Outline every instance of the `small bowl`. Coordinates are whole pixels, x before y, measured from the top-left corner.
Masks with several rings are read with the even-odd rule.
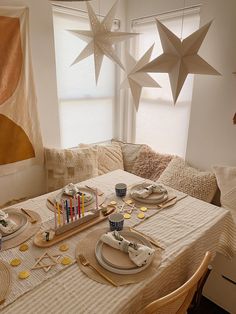
[[[120,213],[112,213],[114,214],[110,214],[108,218],[109,219],[110,229],[111,231],[118,230],[116,231],[121,231],[123,228],[124,222],[124,218],[122,214]]]
[[[127,185],[124,183],[119,183],[115,185],[115,190],[117,198],[118,197],[125,197],[127,192]]]

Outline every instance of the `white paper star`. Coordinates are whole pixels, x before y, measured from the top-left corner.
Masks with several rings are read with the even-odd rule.
[[[130,38],[138,34],[137,33],[115,32],[111,32],[112,25],[117,8],[118,0],[113,6],[108,13],[104,18],[102,22],[99,21],[90,4],[87,2],[87,7],[90,23],[91,29],[90,31],[82,30],[68,30],[73,34],[77,36],[89,44],[86,46],[75,60],[72,65],[75,64],[93,54],[94,54],[95,74],[96,79],[96,83],[97,83],[103,59],[104,55],[105,55],[120,66],[123,70],[124,68],[122,64],[113,47],[113,45],[117,43]]]
[[[141,71],[148,72],[168,73],[170,81],[174,102],[175,104],[186,78],[189,73],[196,74],[222,75],[218,72],[197,54],[200,47],[206,35],[211,24],[211,22],[200,28],[200,29],[193,33],[182,41],[158,20],[156,22],[159,33],[162,46],[164,52],[158,57],[153,60],[142,68]]]
[[[142,88],[143,87],[160,87],[160,86],[151,76],[146,73],[142,72],[138,72],[143,66],[149,62],[152,52],[154,45],[152,45],[141,58],[141,59],[137,61],[126,51],[126,72],[127,76],[125,80],[121,83],[121,88],[130,88],[136,109],[137,112],[138,110],[139,104]]]

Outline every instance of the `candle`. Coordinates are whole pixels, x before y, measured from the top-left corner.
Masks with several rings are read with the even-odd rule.
[[[95,191],[96,195],[96,210],[98,210],[98,194],[97,187]]]
[[[80,195],[78,195],[78,211],[79,219],[81,216],[80,203]]]
[[[63,225],[65,224],[65,213],[64,202],[62,199],[61,202],[62,213]]]
[[[54,219],[55,227],[55,231],[57,228],[57,208],[55,203],[54,206]]]
[[[73,209],[72,198],[70,198],[70,213],[71,221],[73,221]]]
[[[68,202],[66,199],[66,213],[67,223],[69,223],[69,213]]]
[[[82,192],[82,217],[84,217],[84,195]]]
[[[74,206],[74,217],[76,221],[77,219],[77,210],[76,201],[76,197],[75,195],[73,200]]]
[[[60,209],[59,202],[57,202],[57,206],[58,216],[58,226],[62,225],[61,224],[61,219],[60,214],[61,216]]]

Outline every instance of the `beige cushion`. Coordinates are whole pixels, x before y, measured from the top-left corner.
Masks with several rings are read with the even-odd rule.
[[[159,182],[178,190],[188,194],[194,197],[207,202],[211,202],[217,189],[217,185],[215,176],[213,173],[205,171],[201,171],[188,165],[182,158],[178,157],[174,157],[170,162],[166,169],[162,173],[158,181]]]
[[[129,172],[133,173],[133,167],[136,160],[139,155],[141,148],[146,147],[148,146],[144,144],[139,144],[127,143],[113,139],[112,142],[112,144],[117,144],[121,147],[123,156],[124,170]]]
[[[97,146],[98,150],[98,174],[101,175],[115,170],[120,169],[124,170],[123,157],[121,147],[118,145],[99,145]]]
[[[96,148],[92,147],[85,148],[65,149],[53,149],[45,148],[45,158],[47,174],[47,188],[48,192],[53,191],[62,187],[70,183],[76,183],[94,177],[98,175],[98,152]]]
[[[214,172],[217,180],[217,183],[221,193],[221,197],[220,198],[222,207],[226,208],[233,211],[234,216],[236,217],[236,167],[222,166],[214,166],[213,169]]]
[[[165,169],[173,157],[172,155],[167,155],[158,153],[154,151],[148,146],[143,146],[140,150],[139,154],[135,161],[132,171],[135,174],[144,178],[149,179],[155,181],[159,178],[161,174]]]

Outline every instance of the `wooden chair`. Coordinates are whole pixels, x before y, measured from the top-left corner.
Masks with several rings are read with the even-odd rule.
[[[200,265],[196,271],[189,280],[180,287],[167,295],[156,300],[147,305],[140,313],[149,314],[153,313],[160,314],[183,314],[187,313],[187,311],[194,297],[197,291],[198,293],[199,287],[201,291],[203,286],[206,280],[206,276],[209,272],[208,270],[208,266],[211,260],[212,255],[210,252],[206,252],[205,256]]]

